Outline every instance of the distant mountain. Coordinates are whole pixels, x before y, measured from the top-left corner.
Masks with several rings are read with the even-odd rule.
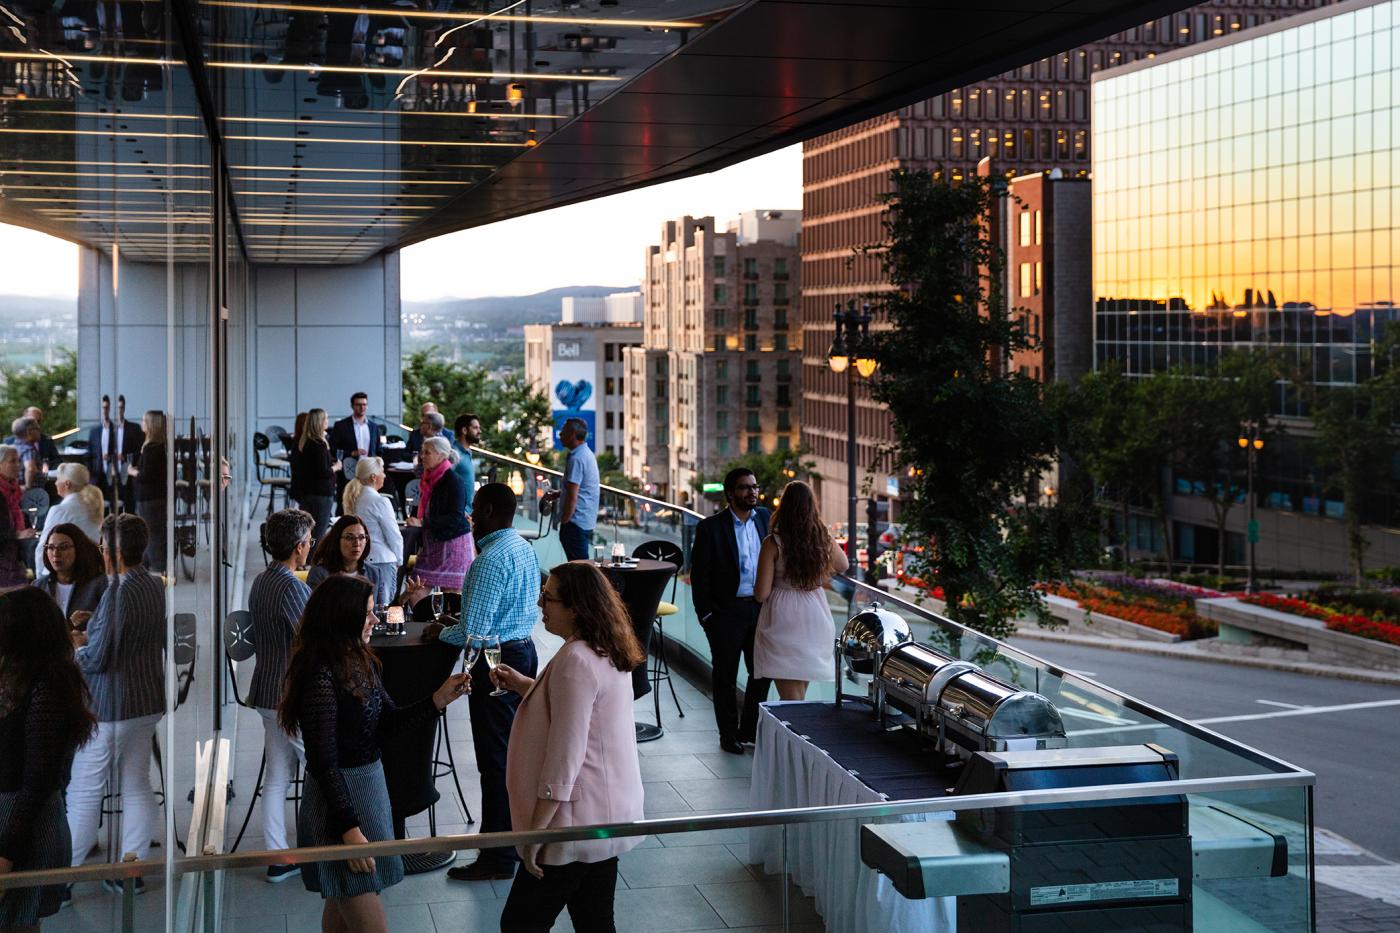
[[[31,321],[49,318],[74,318],[76,314],[77,300],[65,298],[39,297],[20,295],[0,294],[0,318],[7,322]]]
[[[561,316],[561,299],[565,297],[599,297],[618,292],[635,291],[639,286],[634,284],[623,286],[571,286],[553,289],[525,296],[506,296],[465,299],[458,298],[424,302],[403,302],[401,310],[406,321],[411,316],[422,316],[424,325],[439,324],[454,320],[463,320],[491,327],[508,327],[531,323],[557,323]]]

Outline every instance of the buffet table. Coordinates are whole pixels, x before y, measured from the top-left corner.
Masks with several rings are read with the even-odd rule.
[[[752,782],[752,807],[756,810],[813,807],[945,796],[944,780],[934,772],[930,757],[908,736],[883,734],[867,705],[848,703],[839,711],[831,702],[781,702],[764,704],[760,709]],[[804,892],[813,897],[828,930],[857,933],[886,933],[893,930],[955,931],[955,898],[904,899],[886,878],[862,864],[859,847],[859,820],[755,828],[750,831],[750,863],[762,863],[767,873],[787,871]],[[952,812],[938,811],[903,817],[907,820],[952,819]],[[787,837],[786,865],[784,858],[784,829]]]

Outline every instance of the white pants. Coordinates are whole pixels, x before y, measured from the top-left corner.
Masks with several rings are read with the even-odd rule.
[[[264,754],[266,761],[261,795],[265,850],[288,849],[285,818],[287,793],[293,777],[295,764],[299,761],[304,765],[305,757],[304,745],[299,735],[290,737],[278,724],[276,711],[259,708],[258,712],[263,722],[265,738]]]
[[[153,836],[159,829],[159,813],[151,782],[152,738],[163,713],[148,716],[113,722],[99,722],[94,736],[75,755],[66,799],[67,815],[72,840],[73,866],[81,865],[97,840],[100,809],[109,769],[115,760],[117,784],[110,789],[121,794],[121,852],[110,853],[111,861],[119,861],[129,852],[141,860],[149,857]]]

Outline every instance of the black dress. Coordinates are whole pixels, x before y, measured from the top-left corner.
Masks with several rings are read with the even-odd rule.
[[[137,467],[138,473],[135,484],[136,512],[146,522],[150,536],[145,556],[145,562],[150,570],[157,573],[165,573],[167,558],[166,538],[167,534],[167,493],[166,470],[167,448],[163,442],[153,442],[142,446]]]
[[[13,862],[15,871],[63,868],[71,865],[71,839],[62,796],[75,748],[65,737],[64,713],[51,686],[43,679],[34,682],[24,700],[0,714],[0,770],[0,855]],[[58,910],[64,886],[60,885],[11,889],[0,895],[0,928],[31,925]]]

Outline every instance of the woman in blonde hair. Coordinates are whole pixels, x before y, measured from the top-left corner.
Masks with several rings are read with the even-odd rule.
[[[834,620],[823,588],[833,575],[847,571],[848,560],[823,523],[812,487],[799,480],[786,485],[771,523],[771,532],[761,545],[754,591],[755,599],[762,603],[754,643],[754,677],[775,679],[780,700],[804,700],[809,682],[829,680],[835,676],[830,653],[835,636]]]
[[[80,463],[64,463],[58,467],[55,487],[62,500],[49,510],[36,549],[36,555],[42,556],[51,531],[59,525],[69,523],[77,527],[95,545],[98,538],[104,510],[104,501],[101,491],[91,483],[88,469]],[[42,567],[42,562],[36,558],[36,567]],[[43,576],[47,572],[42,570],[39,575]]]
[[[389,605],[396,596],[398,568],[403,560],[403,539],[390,502],[379,492],[385,481],[385,472],[382,458],[368,456],[359,459],[356,465],[355,476],[347,485],[343,495],[343,514],[359,518],[367,530],[370,540],[370,550],[365,569],[366,575],[376,586],[378,605]]]
[[[314,408],[307,412],[306,421],[297,439],[296,447],[291,453],[291,473],[290,494],[304,511],[312,515],[316,522],[312,537],[318,542],[330,526],[335,494],[335,473],[341,466],[333,460],[326,436],[327,416],[324,409]]]
[[[161,410],[147,410],[142,417],[143,442],[137,463],[128,470],[135,479],[135,497],[137,515],[146,522],[149,536],[144,562],[152,573],[164,573],[166,568],[167,486],[166,478],[167,458],[166,418]]]

